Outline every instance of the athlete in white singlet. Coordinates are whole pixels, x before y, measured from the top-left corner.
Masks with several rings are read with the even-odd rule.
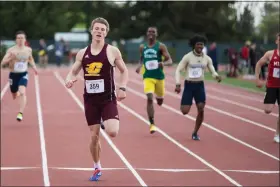
[[[28,63],[30,64],[34,71],[37,76],[37,70],[32,54],[32,49],[29,47],[24,45],[26,40],[26,34],[22,31],[18,31],[16,34],[16,45],[8,49],[4,57],[1,62],[1,67],[6,65],[8,64],[10,71],[9,78],[10,86],[10,90],[14,99],[18,98],[19,96],[20,102],[20,107],[19,112],[17,115],[17,120],[20,121],[23,119],[23,114],[26,104],[27,99],[26,98],[26,89],[28,81]]]

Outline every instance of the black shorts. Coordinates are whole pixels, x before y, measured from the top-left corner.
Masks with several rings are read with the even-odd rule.
[[[16,73],[12,72],[11,71],[9,75],[10,89],[12,93],[16,93],[18,90],[19,86],[23,86],[27,87],[28,81],[28,72]]]
[[[266,94],[264,100],[264,104],[275,104],[276,100],[279,106],[280,102],[280,88],[267,87],[266,90]]]
[[[202,81],[196,82],[192,82],[185,80],[184,86],[184,90],[182,95],[181,104],[182,105],[192,105],[193,98],[194,99],[196,104],[201,103],[205,103],[206,99],[206,95],[205,91],[204,82]]]

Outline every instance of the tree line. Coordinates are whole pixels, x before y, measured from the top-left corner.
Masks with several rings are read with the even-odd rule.
[[[43,1],[23,1],[19,2],[7,1],[1,1],[0,4],[0,34],[1,38],[6,38],[13,39],[14,35],[17,30],[25,30],[29,39],[40,39],[38,38],[53,39],[54,32],[69,32],[73,27],[82,26],[89,28],[91,20],[100,16],[106,18],[110,24],[110,32],[108,37],[113,40],[138,38],[144,35],[148,26],[154,25],[158,28],[161,40],[173,40],[188,39],[195,33],[199,33],[205,35],[211,41],[224,42],[243,42],[246,40],[254,40],[263,41],[264,39],[270,42],[274,40],[275,33],[279,31],[279,4],[269,2],[265,4],[263,12],[261,24],[256,27],[254,25],[255,19],[249,5],[245,7],[243,13],[239,15],[234,7],[235,1],[217,1],[213,2],[191,1],[140,1],[134,2],[128,1],[121,3],[117,3],[105,1],[71,1],[67,2],[63,1],[59,2]]]

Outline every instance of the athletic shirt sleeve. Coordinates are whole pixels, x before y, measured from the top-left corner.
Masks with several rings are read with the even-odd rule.
[[[180,78],[182,70],[184,70],[186,67],[188,63],[189,55],[190,54],[186,54],[179,63],[177,67],[175,72],[175,76],[176,84],[180,84]]]
[[[208,67],[212,74],[212,76],[216,76],[217,74],[213,66],[211,58],[207,55],[197,56],[191,52],[190,52],[182,59],[178,66],[175,75],[176,73],[176,83],[179,84],[180,82],[180,71],[184,70],[185,71],[184,74],[185,80],[196,81],[203,81],[204,79],[204,73],[206,68]]]

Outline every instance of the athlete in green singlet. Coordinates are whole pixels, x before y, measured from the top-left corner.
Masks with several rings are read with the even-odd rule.
[[[158,35],[156,27],[148,27],[147,34],[148,42],[140,45],[140,65],[137,67],[136,72],[139,73],[142,67],[143,82],[144,84],[144,92],[147,96],[147,112],[150,123],[150,133],[154,133],[156,130],[154,119],[153,94],[157,95],[156,96],[157,102],[159,106],[162,105],[164,96],[165,87],[164,83],[165,75],[163,70],[163,66],[172,65],[172,60],[166,46],[162,43],[156,40],[156,38]],[[164,58],[164,61],[161,59]]]

